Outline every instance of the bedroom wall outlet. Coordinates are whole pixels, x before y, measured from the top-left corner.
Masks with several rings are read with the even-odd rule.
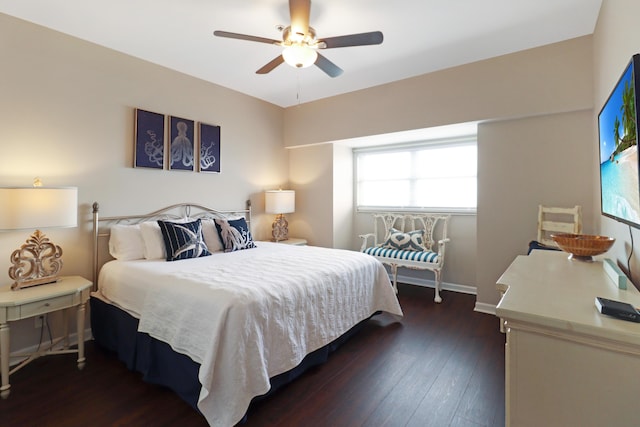
[[[43,324],[44,316],[40,315],[41,316],[37,316],[33,319],[35,319],[35,328],[38,329],[42,328],[43,326]]]

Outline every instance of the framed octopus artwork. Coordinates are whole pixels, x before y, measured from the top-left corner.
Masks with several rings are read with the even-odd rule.
[[[199,123],[199,129],[198,133],[199,137],[199,154],[198,171],[203,172],[220,173],[220,126],[216,126],[202,123]]]
[[[164,160],[165,144],[164,140],[165,130],[165,115],[139,109],[135,109],[135,132],[134,167],[159,169],[163,169],[164,165]]]
[[[170,138],[169,143],[168,163],[171,170],[176,170],[195,171],[194,129],[194,121],[173,116],[170,116],[169,123],[170,128],[169,133]]]

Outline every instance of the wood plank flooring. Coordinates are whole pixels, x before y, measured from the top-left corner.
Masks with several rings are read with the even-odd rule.
[[[400,284],[399,297],[405,316],[401,319],[385,314],[374,317],[360,332],[341,347],[325,364],[315,368],[251,409],[245,427],[270,426],[288,427],[293,426],[416,426],[499,427],[504,425],[504,335],[500,333],[498,319],[490,315],[473,312],[475,296],[443,291],[443,304],[433,304],[433,289]],[[73,354],[41,358],[11,376],[11,396],[0,402],[0,426],[207,426],[204,418],[169,390],[144,383],[139,374],[129,371],[113,356],[89,342],[87,346],[87,365],[83,371],[77,370]]]

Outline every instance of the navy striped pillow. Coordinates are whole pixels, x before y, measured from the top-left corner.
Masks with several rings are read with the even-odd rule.
[[[166,253],[166,261],[172,261],[200,257],[211,255],[204,241],[202,232],[201,219],[187,223],[176,223],[159,220],[157,221],[160,227],[165,245]]]

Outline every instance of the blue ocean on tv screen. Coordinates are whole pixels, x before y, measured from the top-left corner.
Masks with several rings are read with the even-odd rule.
[[[598,117],[602,208],[602,213],[630,223],[640,224],[640,197],[638,161],[635,96],[633,61],[625,70],[604,106]]]
[[[601,164],[602,202],[602,212],[636,223],[640,223],[640,194],[638,193],[637,146],[634,146],[615,156],[613,162],[609,159]]]

